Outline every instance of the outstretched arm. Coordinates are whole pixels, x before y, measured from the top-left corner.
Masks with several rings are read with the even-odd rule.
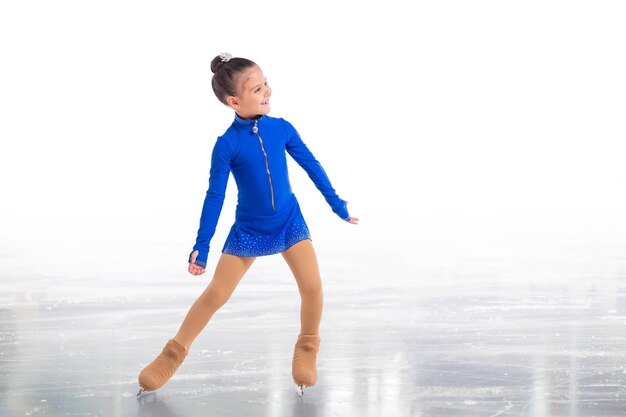
[[[347,209],[347,202],[338,196],[321,164],[317,160],[302,140],[300,136],[293,126],[288,122],[284,120],[286,130],[287,134],[286,149],[291,156],[307,173],[315,185],[325,198],[327,202],[335,213],[344,220],[356,225],[359,219],[350,216]]]

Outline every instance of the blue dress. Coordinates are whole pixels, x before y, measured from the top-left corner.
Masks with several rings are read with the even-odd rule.
[[[311,238],[309,231],[289,182],[286,153],[290,155],[307,173],[335,213],[345,221],[350,219],[345,201],[339,198],[323,168],[307,147],[294,127],[284,119],[264,115],[254,120],[247,120],[235,115],[235,119],[225,133],[217,139],[212,152],[209,185],[204,202],[196,242],[192,250],[200,252],[194,262],[206,268],[210,242],[214,234],[224,200],[228,178],[232,171],[238,190],[238,199],[234,221],[221,252],[244,257],[254,257],[280,253],[299,241]]]

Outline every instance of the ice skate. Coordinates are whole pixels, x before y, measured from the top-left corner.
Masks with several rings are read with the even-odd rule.
[[[136,399],[142,403],[143,404],[151,402],[155,400],[156,395],[156,391],[147,391],[144,389],[140,387],[139,391],[136,395]]]
[[[318,335],[299,335],[296,343],[292,363],[292,376],[298,390],[298,394],[302,397],[304,394],[304,388],[315,385],[317,378],[316,357],[320,344],[320,339]]]
[[[173,339],[170,339],[167,343],[157,358],[141,371],[138,378],[140,389],[137,395],[138,399],[142,398],[153,393],[167,382],[172,376],[184,360],[187,354],[185,347]]]

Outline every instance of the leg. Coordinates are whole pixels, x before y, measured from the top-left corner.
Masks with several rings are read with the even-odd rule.
[[[294,245],[282,254],[289,266],[297,282],[301,298],[301,325],[300,334],[296,343],[292,363],[292,374],[294,381],[299,387],[300,396],[304,394],[304,387],[315,385],[317,378],[316,356],[319,349],[320,340],[319,335],[319,327],[321,319],[323,303],[323,298],[321,280],[316,255],[310,240],[304,240]]]
[[[301,325],[300,334],[318,334],[322,314],[323,304],[323,295],[321,279],[316,255],[311,240],[304,240],[297,243],[282,253],[296,280],[301,298],[301,309],[300,313]]]
[[[215,312],[225,304],[231,296],[240,281],[256,258],[252,257],[240,257],[228,254],[222,254],[216,267],[212,281],[192,306],[186,316],[177,334],[174,339],[182,345],[188,350],[195,339],[202,330],[207,324]]]
[[[212,281],[190,309],[177,334],[173,339],[169,340],[160,355],[145,368],[141,372],[138,379],[141,389],[139,395],[147,391],[155,391],[169,380],[184,360],[193,341],[218,309],[225,304],[232,294],[243,276],[256,258],[244,258],[226,254],[222,254],[216,268]]]

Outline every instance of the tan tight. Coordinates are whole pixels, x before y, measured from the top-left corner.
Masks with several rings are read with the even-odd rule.
[[[216,311],[226,303],[233,293],[238,284],[256,258],[252,257],[240,257],[222,253],[218,262],[211,282],[191,307],[174,339],[181,344],[188,350],[195,339],[207,324]],[[291,270],[296,280],[301,298],[301,309],[300,313],[301,327],[300,334],[318,334],[321,319],[323,303],[323,297],[321,281],[316,255],[311,240],[303,240],[281,253]]]

